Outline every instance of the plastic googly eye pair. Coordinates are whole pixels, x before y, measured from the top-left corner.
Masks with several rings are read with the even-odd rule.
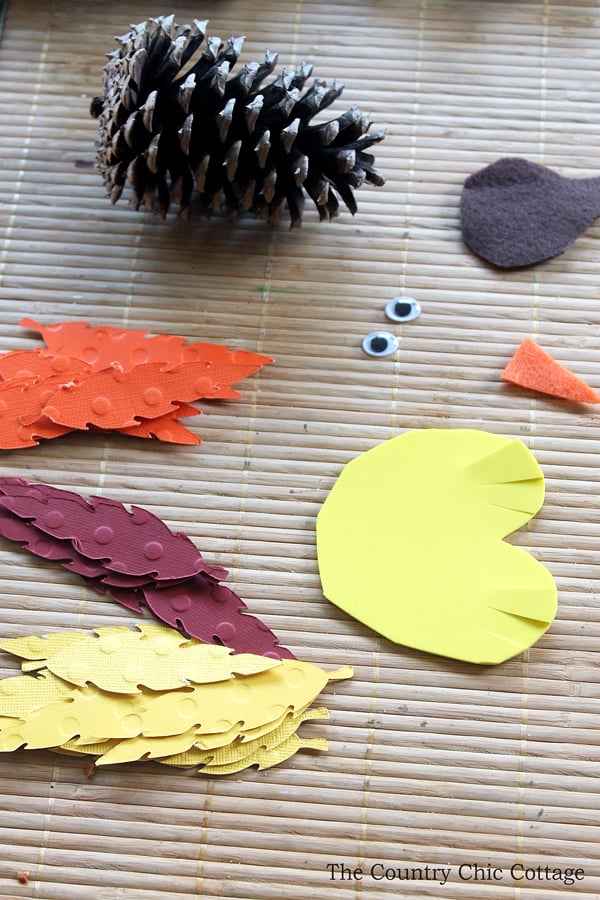
[[[398,338],[393,333],[385,331],[377,331],[368,335],[363,339],[362,346],[364,352],[371,356],[380,357],[390,355],[398,350],[399,346]],[[399,296],[391,300],[386,304],[385,311],[386,316],[391,320],[398,323],[407,322],[417,318],[421,312],[420,304],[412,298]]]

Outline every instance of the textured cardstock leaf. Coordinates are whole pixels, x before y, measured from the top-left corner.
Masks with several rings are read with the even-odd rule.
[[[62,377],[54,375],[42,380],[26,378],[18,378],[0,382],[0,449],[18,449],[38,445],[40,438],[48,439],[64,435],[73,429],[56,423],[41,414],[43,406],[54,394]]]
[[[326,719],[330,716],[326,707],[308,709],[297,715],[287,713],[267,731],[263,729],[261,734],[248,739],[248,732],[228,743],[213,749],[192,748],[185,752],[161,758],[160,762],[170,765],[189,767],[200,765],[224,765],[234,763],[247,758],[259,750],[271,750],[296,732],[302,722],[309,720]]]
[[[7,381],[12,379],[43,380],[51,376],[58,376],[63,383],[74,377],[84,374],[89,369],[83,361],[64,354],[53,355],[44,349],[40,348],[32,350],[23,350],[11,351],[0,355],[0,379]]]
[[[276,746],[269,749],[257,749],[251,754],[239,760],[221,764],[209,764],[204,766],[201,771],[203,775],[225,775],[234,774],[257,764],[259,770],[267,769],[286,761],[294,755],[301,749],[310,749],[322,751],[327,751],[328,747],[327,741],[321,738],[309,739],[302,739],[297,734],[293,734]]]
[[[530,647],[548,628],[556,612],[556,588],[550,572],[525,551],[501,539],[530,520],[543,503],[544,478],[532,454],[521,442],[474,430],[427,430],[409,432],[378,446],[351,461],[342,472],[319,513],[317,523],[317,542],[320,573],[325,596],[343,610],[392,640],[423,650],[482,664],[499,663]]]
[[[35,656],[31,656],[32,642],[26,644],[27,659],[36,661],[38,668],[46,668],[55,675],[76,686],[84,686],[90,682],[105,691],[120,693],[133,693],[141,685],[155,691],[176,689],[189,683],[208,683],[231,679],[236,675],[248,675],[267,670],[279,665],[280,661],[253,654],[233,654],[230,648],[212,644],[204,644],[188,639],[173,629],[149,623],[139,623],[135,631],[125,627],[111,627],[95,629],[95,634],[65,645],[62,636],[51,635],[35,642]],[[0,648],[20,656],[21,639],[0,642]]]
[[[0,681],[0,751],[11,751],[24,746],[28,749],[61,747],[70,752],[96,749],[106,742],[120,741],[101,747],[106,762],[145,758],[153,754],[172,755],[195,746],[206,751],[235,741],[242,744],[241,731],[249,740],[241,756],[262,759],[265,748],[274,747],[279,738],[265,739],[253,729],[264,729],[265,736],[277,729],[290,714],[300,723],[303,713],[329,680],[352,677],[350,666],[328,673],[306,662],[262,660],[251,664],[252,674],[234,674],[225,681],[208,682],[160,692],[146,688],[129,694],[102,690],[91,682],[82,687],[70,685],[44,668],[38,675],[25,675]],[[138,663],[150,662],[153,669],[159,656],[167,659],[195,645],[172,631],[155,626],[132,631],[121,627],[102,629],[94,636],[72,633],[4,641],[3,648],[36,662],[44,660],[70,665],[89,662],[91,672],[106,648],[116,670],[126,673],[136,647],[145,643],[154,647]],[[226,651],[218,654],[220,663],[225,660],[245,668],[249,660],[229,656]],[[197,645],[213,666],[217,648]],[[70,647],[79,647],[83,652],[69,657]],[[97,668],[104,679],[107,667],[102,662]],[[220,757],[230,765],[232,757]]]
[[[100,593],[109,591],[112,599],[138,614],[145,604],[159,620],[199,640],[227,646],[238,652],[246,652],[275,658],[294,658],[292,652],[281,646],[275,634],[261,621],[248,613],[246,604],[240,597],[215,579],[227,575],[226,570],[216,566],[204,566],[204,571],[190,577],[189,571],[196,567],[199,552],[192,543],[181,535],[171,535],[169,539],[185,557],[183,568],[174,567],[179,557],[171,555],[171,577],[158,579],[148,569],[153,568],[144,551],[153,536],[134,526],[125,532],[130,514],[116,503],[117,518],[120,522],[116,544],[126,554],[118,560],[107,559],[110,549],[109,532],[101,530],[109,526],[114,534],[117,530],[115,523],[108,524],[105,517],[98,519],[98,510],[112,515],[114,501],[93,498],[90,504],[78,494],[43,484],[32,484],[21,478],[0,477],[0,535],[17,542],[37,556],[54,561],[85,578],[89,586]],[[100,529],[101,542],[77,537],[81,521],[87,521],[93,529],[92,539]],[[71,517],[60,522],[54,513],[55,509]],[[135,507],[132,513],[138,522],[145,512]],[[126,548],[119,544],[124,534],[129,535]],[[168,571],[161,566],[161,575]]]
[[[152,575],[157,579],[185,578],[201,572],[211,577],[220,578],[227,574],[221,567],[211,567],[206,565],[198,548],[184,534],[173,534],[163,521],[146,510],[135,506],[129,511],[117,501],[97,496],[83,502],[81,496],[73,492],[52,493],[44,496],[32,485],[31,493],[25,493],[0,477],[0,504],[17,516],[31,521],[41,531],[62,540],[70,540],[77,551],[91,560],[103,560],[106,568],[132,575]]]
[[[232,647],[237,651],[244,651],[281,658],[293,658],[292,652],[279,645],[278,639],[259,619],[246,612],[247,606],[239,596],[225,585],[213,582],[199,575],[177,585],[149,585],[141,588],[145,603],[160,620],[204,641],[216,641]]]
[[[169,335],[149,335],[148,330],[126,330],[103,325],[92,327],[86,322],[62,322],[44,326],[29,318],[23,318],[19,324],[31,328],[41,334],[49,350],[54,354],[63,355],[67,352],[81,360],[94,372],[117,365],[124,371],[129,371],[137,366],[154,362],[162,363],[165,368],[173,368],[180,364],[193,362],[207,364],[219,373],[218,378],[213,378],[216,384],[231,384],[256,371],[262,366],[273,361],[270,357],[244,350],[233,350],[221,345],[202,342],[187,342],[186,338]],[[239,367],[246,371],[243,375]]]

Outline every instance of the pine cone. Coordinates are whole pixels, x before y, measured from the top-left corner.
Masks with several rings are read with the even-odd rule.
[[[96,160],[112,202],[118,201],[127,180],[132,186],[136,208],[142,205],[164,216],[172,202],[179,204],[182,214],[188,213],[195,188],[202,208],[208,214],[224,209],[235,216],[242,209],[274,222],[280,219],[287,200],[292,226],[301,223],[305,191],[316,205],[321,220],[336,216],[342,199],[353,215],[357,209],[353,191],[365,182],[381,186],[386,179],[373,167],[374,157],[365,150],[383,138],[383,132],[368,133],[371,122],[356,106],[325,124],[311,125],[310,120],[340,97],[344,86],[334,81],[330,88],[317,79],[303,92],[313,67],[304,62],[292,72],[283,69],[279,77],[260,87],[276,66],[278,56],[268,50],[262,63],[250,62],[230,76],[243,46],[243,37],[231,38],[224,44],[218,37],[205,37],[206,22],[194,20],[193,25],[177,26],[172,15],[142,22],[118,39],[121,48],[110,54],[105,70],[105,94],[92,100],[90,113],[100,121]]]

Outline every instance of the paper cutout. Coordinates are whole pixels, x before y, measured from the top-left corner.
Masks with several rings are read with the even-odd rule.
[[[461,228],[464,241],[475,253],[496,266],[507,269],[528,266],[551,258],[561,253],[600,216],[600,178],[566,178],[544,166],[519,158],[503,158],[466,178],[461,197]]]
[[[16,449],[38,445],[38,438],[51,438],[61,436],[69,432],[71,428],[53,422],[41,414],[48,395],[53,394],[62,380],[62,376],[51,376],[44,381],[38,382],[22,378],[0,382],[0,448],[5,449]]]
[[[0,642],[0,648],[26,659],[22,669],[27,672],[44,668],[73,685],[82,686],[92,683],[102,690],[117,693],[134,693],[139,684],[154,691],[175,689],[190,683],[196,684],[230,679],[235,675],[248,675],[267,670],[280,665],[280,661],[253,654],[233,654],[230,648],[217,645],[205,645],[185,638],[178,632],[166,627],[148,623],[138,623],[136,632],[122,626],[95,629],[95,637],[84,635],[81,640],[65,645],[62,634],[49,635],[42,639],[12,639]]]
[[[73,497],[46,496],[40,498],[34,487],[28,495],[11,496],[12,486],[0,478],[0,505],[20,518],[31,520],[37,529],[53,537],[71,541],[76,550],[88,559],[101,560],[107,569],[132,575],[152,575],[155,580],[188,578],[200,572],[217,579],[227,577],[226,569],[206,565],[198,548],[183,533],[173,534],[163,521],[145,509],[133,506],[130,511],[117,501],[102,497],[94,497],[82,504],[82,498],[73,492]]]
[[[170,756],[162,757],[161,761],[166,764],[182,767],[190,767],[198,765],[225,765],[239,762],[251,756],[258,750],[270,751],[294,734],[303,721],[321,719],[326,719],[330,716],[327,708],[311,708],[299,714],[287,713],[268,730],[263,730],[262,734],[248,739],[248,735],[254,732],[247,731],[228,744],[209,749],[194,748],[181,753]]]
[[[501,379],[519,386],[578,403],[600,403],[600,396],[595,392],[582,380],[556,361],[530,338],[526,338],[517,350],[502,373]]]
[[[169,628],[143,625],[135,631],[122,627],[97,629],[95,637],[77,632],[3,641],[1,647],[26,659],[24,670],[48,664],[52,669],[0,680],[0,750],[55,748],[68,753],[85,753],[99,756],[97,765],[169,756],[169,764],[203,765],[210,774],[225,774],[255,765],[266,767],[278,763],[303,747],[327,749],[324,740],[303,741],[294,734],[306,718],[326,718],[327,710],[305,711],[329,681],[353,676],[350,666],[328,673],[316,666],[297,660],[278,661],[250,655],[232,655],[230,650],[185,639]],[[191,674],[203,681],[181,685]]]
[[[98,372],[111,367],[119,367],[123,371],[130,371],[140,365],[155,362],[162,363],[165,369],[174,368],[184,363],[199,363],[208,364],[212,380],[218,385],[230,385],[255,372],[272,359],[263,355],[244,350],[233,350],[218,344],[202,342],[188,342],[184,337],[158,334],[150,337],[147,330],[120,329],[108,326],[91,327],[87,322],[62,322],[44,327],[30,318],[23,318],[19,324],[41,333],[49,352],[56,355],[68,354],[84,361],[90,372]]]
[[[236,399],[242,395],[230,385],[253,374],[273,359],[256,353],[201,342],[189,343],[182,337],[163,335],[148,336],[148,331],[131,331],[103,326],[91,328],[87,323],[65,322],[43,326],[26,317],[21,323],[40,332],[48,343],[48,347],[0,354],[0,449],[13,449],[36,446],[40,439],[62,436],[72,430],[115,430],[134,437],[187,445],[197,444],[201,440],[180,422],[180,418],[201,413],[189,402],[201,399]]]
[[[79,494],[39,483],[33,484],[16,477],[0,477],[0,535],[18,543],[37,556],[54,561],[83,577],[91,588],[101,593],[108,591],[116,602],[139,614],[145,604],[160,620],[198,639],[232,647],[237,652],[249,652],[279,659],[295,657],[260,620],[246,612],[247,606],[239,596],[216,579],[227,578],[227,571],[219,566],[207,566],[195,545],[183,534],[174,535],[161,520],[141,508],[133,507],[130,514],[122,504],[103,498],[93,498],[88,502]]]
[[[527,552],[501,539],[527,522],[543,505],[544,477],[533,456],[522,442],[474,430],[428,430],[409,432],[376,447],[351,461],[343,470],[317,517],[318,560],[324,593],[334,604],[391,640],[426,651],[482,664],[500,663],[532,645],[548,628],[556,612],[556,588],[549,572]]]
[[[129,428],[136,425],[139,417],[156,418],[172,412],[177,402],[188,401],[208,396],[212,398],[220,396],[220,387],[199,371],[198,363],[187,363],[165,371],[162,363],[150,363],[137,366],[127,373],[115,368],[94,373],[78,384],[60,387],[41,412],[56,423],[72,428],[84,430],[92,425],[105,429]]]

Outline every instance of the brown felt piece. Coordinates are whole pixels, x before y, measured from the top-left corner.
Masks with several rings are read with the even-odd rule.
[[[574,240],[589,227],[600,214],[600,177],[577,179],[567,178],[542,165],[520,158],[503,158],[471,175],[465,182],[461,197],[461,228],[464,241],[477,254],[494,265],[507,269],[528,266],[551,258],[565,251]]]

